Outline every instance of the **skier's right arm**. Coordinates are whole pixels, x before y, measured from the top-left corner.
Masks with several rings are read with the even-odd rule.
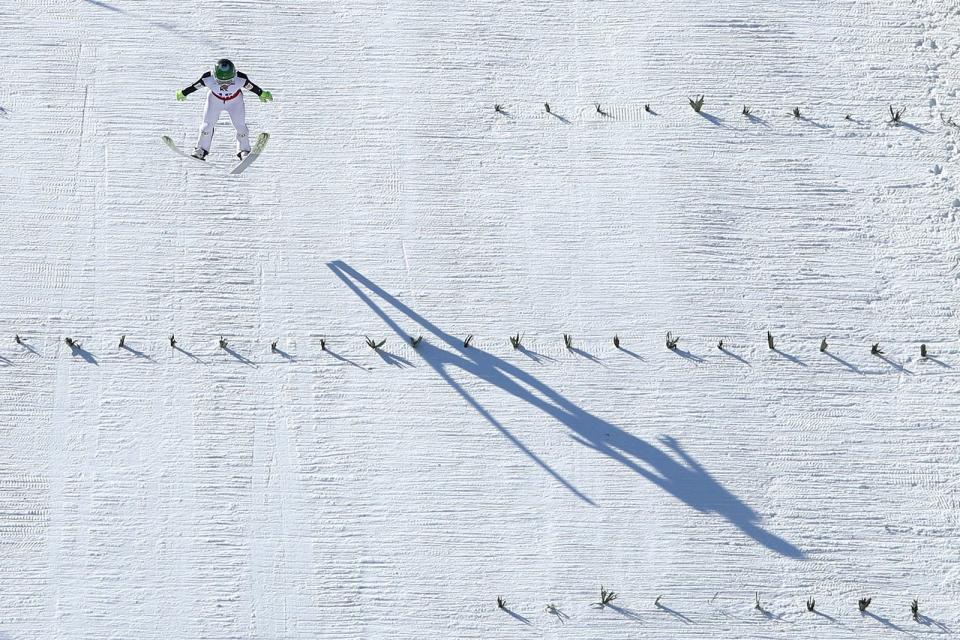
[[[202,75],[200,79],[187,87],[177,92],[177,100],[185,100],[188,95],[204,87],[204,79],[210,76],[212,74],[208,71]]]

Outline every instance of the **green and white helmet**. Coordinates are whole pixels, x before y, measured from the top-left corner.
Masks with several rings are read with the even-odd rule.
[[[236,75],[236,69],[233,63],[228,59],[219,59],[214,68],[214,74],[217,79],[224,82],[228,82],[234,79]]]

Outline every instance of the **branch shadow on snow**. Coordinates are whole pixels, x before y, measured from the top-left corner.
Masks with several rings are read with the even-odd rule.
[[[125,343],[121,348],[125,350],[135,356],[146,360],[156,365],[156,361],[150,356],[143,352],[137,350],[131,347]]]
[[[556,359],[526,348],[521,345],[516,349],[521,353],[540,365],[544,361],[555,362]]]
[[[636,353],[624,347],[620,346],[618,350],[625,354],[638,360],[642,362],[646,362],[645,358],[639,354]]]
[[[832,623],[836,624],[838,623],[837,619],[827,614],[820,611],[821,610],[814,609],[811,613],[820,617]]]
[[[831,126],[814,120],[808,117],[801,115],[795,119],[819,129],[831,129]]]
[[[509,615],[516,620],[528,626],[532,626],[532,622],[527,618],[515,612],[508,608],[504,607],[503,606],[503,610]]]
[[[796,356],[789,354],[778,349],[775,348],[771,350],[776,353],[782,357],[796,364],[806,367],[807,365],[806,363]]]
[[[349,364],[362,370],[368,370],[364,366],[337,353],[333,351],[329,347],[324,351],[337,360]]]
[[[901,120],[899,123],[899,126],[908,129],[917,133],[921,133],[926,134],[931,132],[917,125]]]
[[[944,368],[950,369],[952,366],[943,361],[932,356],[927,355],[925,359],[936,364]]]
[[[885,626],[897,632],[905,633],[907,631],[893,622],[889,619],[878,615],[865,609],[861,614],[865,617],[869,617],[879,622]]]
[[[670,350],[677,355],[685,359],[689,360],[698,364],[705,362],[704,358],[696,355],[689,351],[684,350],[678,347],[676,347]]]
[[[79,356],[88,363],[98,366],[98,363],[95,357],[90,352],[86,350],[79,344],[74,344],[76,345],[71,346],[71,354],[74,356]]]
[[[376,352],[385,363],[401,368],[407,367],[411,368],[415,366],[408,360],[395,354],[389,352],[378,348]]]
[[[22,347],[31,354],[36,356],[40,356],[40,355],[37,349],[28,343],[23,338],[19,343],[21,347]]]
[[[639,613],[631,609],[608,603],[605,607],[610,609],[627,619],[642,622],[643,620]]]
[[[592,500],[541,458],[460,384],[453,378],[451,370],[459,369],[523,401],[566,426],[570,437],[584,446],[619,463],[660,488],[684,504],[701,513],[714,513],[727,521],[756,542],[783,556],[799,559],[805,558],[803,551],[791,543],[764,529],[758,514],[724,487],[670,436],[660,436],[656,444],[637,437],[583,409],[531,374],[504,360],[479,349],[461,350],[462,341],[439,328],[342,261],[327,263],[332,272],[392,330],[403,340],[408,334],[391,313],[408,323],[412,321],[448,348],[442,349],[425,340],[416,352],[460,397],[533,462],[572,494],[589,505],[597,506]]]
[[[578,356],[586,359],[592,362],[600,365],[606,367],[602,360],[585,351],[574,347],[570,347],[569,350],[574,354]]]
[[[186,350],[179,346],[175,345],[171,347],[174,351],[179,352],[183,354],[192,360],[199,363],[204,364],[204,361],[193,353]]]
[[[918,614],[917,621],[921,625],[938,629],[942,633],[950,633],[950,629],[946,625],[927,616],[922,614]]]
[[[863,373],[854,365],[844,360],[839,357],[828,351],[823,351],[824,354],[832,359],[838,363],[843,365],[849,369],[853,372],[859,374]]]
[[[722,119],[712,114],[702,111],[697,113],[704,119],[715,126],[724,127]]]
[[[272,351],[278,355],[279,355],[284,359],[290,362],[296,362],[296,358],[287,352],[283,350],[278,347],[274,347]]]
[[[676,618],[685,624],[692,624],[694,621],[687,616],[665,605],[657,603],[656,607],[657,609],[666,613]]]
[[[913,375],[912,371],[905,368],[904,366],[888,357],[881,354],[877,354],[877,357],[882,360],[888,364],[893,368],[901,373],[904,373],[909,375]]]
[[[726,348],[721,348],[720,351],[729,357],[749,367],[751,367],[748,361],[744,358],[734,353]]]
[[[252,360],[246,357],[234,350],[228,346],[224,346],[223,350],[241,363],[248,366],[255,368],[257,367],[256,363]]]

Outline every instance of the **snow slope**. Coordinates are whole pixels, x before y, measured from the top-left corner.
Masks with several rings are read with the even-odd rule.
[[[958,132],[940,119],[960,115],[957,94],[960,15],[954,2],[772,1],[381,2],[104,0],[15,0],[0,8],[0,209],[2,213],[0,383],[0,638],[851,638],[946,634],[960,628],[958,518],[960,195],[954,190]],[[277,98],[269,106],[247,101],[251,130],[274,135],[264,156],[241,177],[224,176],[232,151],[228,123],[217,131],[209,168],[181,159],[159,144],[163,133],[190,147],[199,122],[202,100],[174,101],[173,94],[225,54]],[[617,608],[593,609],[601,584],[618,592]],[[908,109],[902,126],[888,124],[887,104]],[[678,353],[663,348],[667,330],[682,336]],[[908,602],[916,596],[927,619],[911,621]],[[687,96],[707,96],[701,116],[687,106]],[[564,623],[543,610],[549,602],[570,616]],[[513,351],[507,338],[518,331],[527,350]],[[364,345],[364,336],[387,342],[378,354]],[[862,596],[874,597],[867,616],[855,609]],[[805,612],[811,595],[822,615]],[[935,358],[919,359],[921,341]]]

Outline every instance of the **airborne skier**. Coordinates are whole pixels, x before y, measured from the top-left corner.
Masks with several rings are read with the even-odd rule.
[[[250,80],[246,74],[237,71],[235,66],[229,59],[219,59],[212,73],[208,70],[196,82],[177,92],[176,97],[178,101],[184,101],[188,95],[206,86],[209,91],[199,136],[193,156],[203,161],[209,151],[215,127],[222,111],[227,112],[236,131],[237,147],[237,157],[242,161],[250,152],[251,148],[247,126],[245,120],[245,107],[243,97],[243,90],[249,90],[259,97],[261,102],[267,102],[273,99],[271,92],[262,89]]]

